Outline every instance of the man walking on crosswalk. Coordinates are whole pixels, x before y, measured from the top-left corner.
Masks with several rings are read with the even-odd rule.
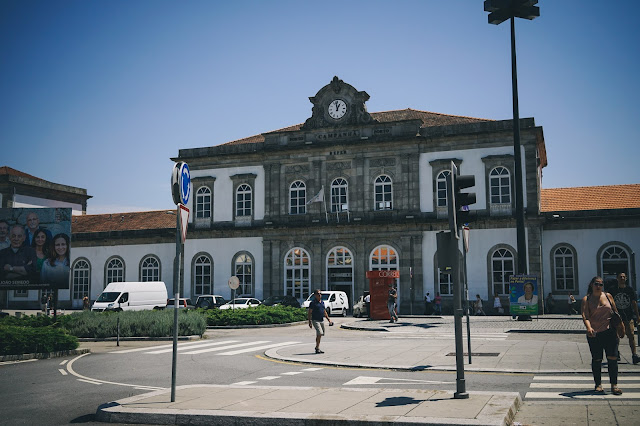
[[[325,334],[325,329],[323,319],[326,317],[331,327],[333,324],[325,310],[324,302],[322,301],[320,289],[316,289],[314,292],[314,299],[310,302],[308,310],[308,319],[310,328],[314,327],[316,331],[316,340],[315,353],[318,354],[325,353],[320,348],[321,337]]]

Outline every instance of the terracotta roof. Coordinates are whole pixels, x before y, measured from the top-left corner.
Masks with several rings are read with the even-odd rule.
[[[478,122],[495,121],[485,119],[443,114],[425,111],[415,110],[408,108],[408,109],[369,113],[372,117],[382,123],[406,120],[417,119],[422,120],[423,127],[431,127]],[[232,145],[256,143],[260,143],[264,142],[264,136],[260,134],[241,139],[228,142],[220,145]],[[267,133],[293,131],[300,130],[302,123],[272,131]]]
[[[171,210],[164,210],[160,211],[155,211],[120,213],[92,215],[73,216],[72,227],[72,233],[82,233],[135,230],[174,228],[176,227],[176,220],[175,211]]]
[[[629,184],[627,185],[593,186],[589,187],[558,188],[541,190],[541,212],[567,211],[596,210],[640,208],[640,184]]]
[[[42,179],[28,174],[12,168],[7,166],[4,166],[0,167],[0,175],[9,175],[14,176],[23,177],[40,180],[44,180]]]

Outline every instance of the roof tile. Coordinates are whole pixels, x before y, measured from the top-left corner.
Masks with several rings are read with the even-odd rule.
[[[626,185],[615,185],[565,188],[541,189],[541,211],[545,212],[619,209],[640,208],[640,184],[630,184]]]

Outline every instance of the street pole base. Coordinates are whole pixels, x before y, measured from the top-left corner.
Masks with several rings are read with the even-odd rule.
[[[529,315],[519,315],[517,318],[518,321],[532,321],[532,317]]]
[[[469,398],[469,394],[466,392],[455,392],[454,395],[454,399],[467,399]]]

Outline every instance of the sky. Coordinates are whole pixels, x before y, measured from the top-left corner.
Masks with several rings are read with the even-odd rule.
[[[498,120],[512,119],[510,35],[509,24],[489,25],[481,0],[222,1],[110,0],[0,0],[0,164],[57,183],[88,189],[88,214],[174,209],[170,189],[171,169],[180,149],[211,146],[304,122],[312,114],[309,98],[336,76],[371,96],[366,105],[370,113],[404,108]],[[540,18],[516,21],[517,62],[520,118],[533,117],[544,133],[549,166],[543,169],[543,188],[640,183],[640,126],[639,79],[640,51],[640,2],[628,0],[615,1],[615,9],[607,2],[591,0],[539,0]]]

